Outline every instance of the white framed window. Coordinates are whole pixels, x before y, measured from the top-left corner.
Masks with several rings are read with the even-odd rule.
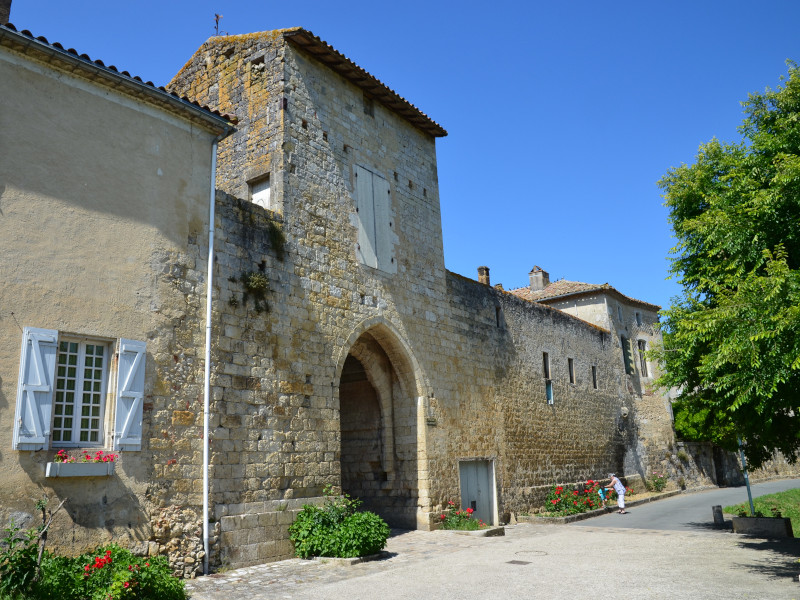
[[[272,210],[271,201],[271,193],[270,176],[267,175],[249,183],[250,197],[252,202],[268,210]]]
[[[84,341],[68,339],[59,339],[58,345],[53,408],[52,447],[101,446],[104,441],[104,421],[106,400],[108,392],[109,344],[93,340]]]
[[[119,338],[116,342],[96,340],[61,334],[56,330],[24,327],[12,442],[14,450],[39,450],[51,447],[83,447],[104,446],[109,438],[114,450],[141,450],[146,343]],[[106,411],[110,406],[113,401],[114,417],[111,432],[104,431]]]

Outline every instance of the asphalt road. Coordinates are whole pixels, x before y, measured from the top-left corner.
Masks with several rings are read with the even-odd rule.
[[[627,515],[620,515],[615,512],[602,516],[574,523],[569,526],[611,527],[677,531],[694,531],[708,529],[713,526],[712,506],[719,505],[723,507],[748,501],[746,486],[715,489],[678,495],[674,497],[629,508]],[[754,498],[765,495],[800,487],[800,478],[755,484],[751,486]]]

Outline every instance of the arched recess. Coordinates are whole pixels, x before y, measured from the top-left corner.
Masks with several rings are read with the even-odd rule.
[[[354,330],[338,354],[337,369],[341,441],[341,462],[342,491],[363,499],[364,508],[379,513],[391,526],[409,528],[425,527],[429,510],[425,430],[425,413],[427,409],[426,385],[420,369],[407,344],[390,323],[379,317],[363,322]]]

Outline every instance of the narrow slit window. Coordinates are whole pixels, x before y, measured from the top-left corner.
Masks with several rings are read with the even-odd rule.
[[[591,369],[592,383],[593,389],[598,389],[597,376],[597,367],[592,365]]]
[[[547,379],[546,384],[546,400],[548,405],[554,405],[554,399],[552,381]]]
[[[547,352],[543,352],[543,375],[545,379],[550,379],[550,369],[549,356]]]
[[[573,358],[568,358],[568,367],[569,381],[572,385],[573,384],[575,383],[574,360]]]

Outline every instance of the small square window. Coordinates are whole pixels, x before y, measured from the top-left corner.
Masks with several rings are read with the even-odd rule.
[[[250,192],[250,198],[252,202],[266,209],[271,209],[270,184],[270,178],[269,175],[260,179],[249,184]]]

